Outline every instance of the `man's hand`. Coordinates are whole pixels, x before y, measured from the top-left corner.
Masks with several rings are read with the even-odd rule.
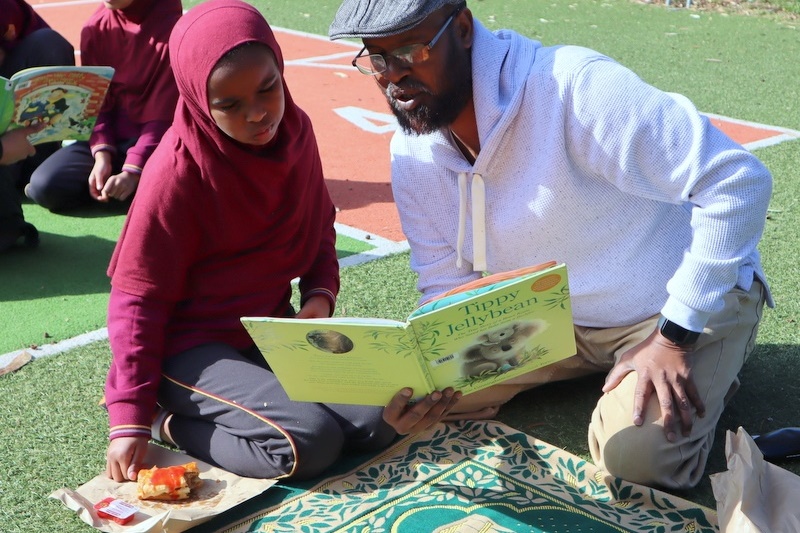
[[[149,439],[146,437],[121,437],[112,440],[109,444],[107,451],[107,468],[106,473],[108,477],[118,482],[122,482],[127,480],[136,481],[139,469],[143,468],[143,463]]]
[[[456,404],[463,394],[448,387],[442,391],[434,391],[412,405],[408,404],[414,392],[409,388],[405,388],[398,392],[384,409],[383,420],[393,427],[397,433],[402,435],[420,432],[442,420]]]
[[[2,158],[0,158],[0,165],[10,165],[35,154],[35,148],[28,139],[28,136],[40,131],[45,126],[41,122],[37,124],[8,131],[0,136],[0,141],[2,144]]]
[[[643,424],[643,412],[654,391],[660,406],[666,437],[671,443],[676,440],[675,426],[679,418],[682,435],[688,436],[692,427],[692,409],[701,417],[705,415],[705,406],[691,376],[692,358],[691,347],[675,346],[655,329],[648,338],[623,354],[619,361],[607,376],[602,392],[609,392],[617,386],[629,372],[636,371],[638,376],[634,400],[633,421],[638,427]]]

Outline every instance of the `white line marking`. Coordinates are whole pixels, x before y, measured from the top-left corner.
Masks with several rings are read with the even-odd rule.
[[[102,329],[87,333],[68,339],[56,343],[38,346],[36,349],[28,348],[2,355],[0,355],[0,368],[7,366],[16,356],[23,352],[28,352],[35,359],[64,352],[71,349],[87,345],[94,342],[107,339],[108,335],[107,328],[100,328]]]
[[[776,145],[783,142],[796,140],[800,138],[800,135],[781,134],[781,135],[769,138],[744,144],[743,147],[749,151],[753,151],[758,149]]]
[[[321,62],[338,59],[345,58],[352,59],[352,52],[341,52],[339,53],[330,54],[319,56],[314,56],[297,60],[291,60],[285,61],[285,64],[292,64],[298,62]]]
[[[337,233],[366,243],[376,248],[340,259],[340,267],[343,268],[360,264],[373,260],[403,252],[408,250],[409,246],[407,241],[397,242],[386,239],[363,230],[348,226],[338,223],[334,223]]]
[[[368,244],[375,248],[340,259],[340,268],[346,268],[407,251],[409,247],[407,241],[395,242],[359,229],[339,223],[334,223],[337,233]],[[23,352],[29,352],[33,359],[62,353],[69,350],[96,342],[108,339],[108,332],[106,327],[55,343],[38,346],[36,349],[28,348],[0,355],[0,369],[10,364],[15,357]]]
[[[69,0],[69,1],[40,4],[34,5],[32,6],[34,10],[63,7],[82,5],[95,4],[99,4],[98,0]]]
[[[800,138],[800,131],[780,127],[766,124],[748,121],[710,113],[700,112],[704,115],[710,118],[713,118],[728,122],[752,127],[758,129],[765,129],[775,131],[779,131]]]
[[[352,68],[351,66],[342,64],[322,63],[312,62],[302,59],[296,60],[290,60],[285,62],[285,66],[298,67],[308,67],[320,69],[329,69],[341,71]]]
[[[321,40],[327,43],[341,44],[350,47],[359,49],[363,46],[361,43],[352,41],[345,40],[331,41],[329,37],[321,35],[291,29],[277,26],[271,26],[275,33],[284,33],[292,35],[311,38],[312,39]]]

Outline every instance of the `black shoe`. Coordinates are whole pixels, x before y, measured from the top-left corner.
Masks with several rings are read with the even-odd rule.
[[[788,427],[772,431],[763,435],[756,435],[752,436],[754,441],[764,456],[767,461],[800,457],[800,427]]]
[[[38,247],[39,243],[39,232],[32,224],[25,222],[23,227],[22,234],[24,246],[28,248],[34,248]]]

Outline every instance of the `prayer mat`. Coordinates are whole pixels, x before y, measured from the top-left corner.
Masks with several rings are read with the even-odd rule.
[[[226,533],[263,532],[437,532],[441,533],[470,532],[679,532],[702,533],[719,532],[716,512],[664,492],[623,481],[600,470],[591,463],[501,423],[470,421],[453,424],[439,424],[423,433],[400,440],[389,449],[349,472],[329,477],[301,491],[281,495],[284,500],[216,530]],[[277,486],[262,495],[268,496]]]

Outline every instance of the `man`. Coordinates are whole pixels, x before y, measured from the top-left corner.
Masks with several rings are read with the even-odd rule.
[[[721,412],[738,385],[737,374],[752,350],[764,301],[772,305],[756,246],[762,233],[771,190],[771,175],[755,157],[710,125],[686,98],[652,88],[627,69],[596,52],[573,46],[546,47],[511,31],[488,31],[460,0],[344,0],[330,28],[330,38],[361,38],[364,46],[352,63],[363,73],[373,76],[401,126],[391,141],[393,192],[411,249],[411,266],[418,274],[423,300],[480,276],[483,271],[498,272],[556,259],[568,266],[578,353],[572,358],[459,400],[451,412],[477,417],[489,414],[520,391],[548,382],[601,372],[608,375],[589,427],[589,445],[594,461],[610,473],[631,481],[670,488],[691,488],[701,479]]]

